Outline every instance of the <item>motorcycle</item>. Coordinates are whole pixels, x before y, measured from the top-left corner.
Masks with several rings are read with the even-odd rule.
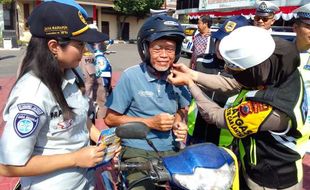
[[[96,119],[98,115],[100,119],[104,114],[104,103],[112,88],[111,86],[112,74],[112,67],[106,55],[112,54],[117,52],[113,51],[108,51],[109,46],[113,44],[114,42],[113,40],[109,40],[104,42],[92,44],[86,44],[86,47],[88,51],[92,54],[92,61],[94,68],[95,71],[94,76],[96,78],[93,85],[93,90],[91,95],[89,95],[93,100],[94,101],[92,105],[93,107],[94,108],[90,110],[93,110],[92,115],[91,113],[93,119]]]
[[[213,189],[222,190],[231,189],[235,190],[239,189],[238,176],[238,166],[236,156],[229,150],[215,145],[211,143],[203,143],[189,146],[172,156],[161,157],[151,140],[147,139],[147,134],[150,130],[144,123],[138,122],[131,122],[115,128],[115,133],[119,138],[134,139],[144,139],[152,148],[157,153],[158,157],[153,159],[150,159],[146,162],[124,162],[119,160],[117,164],[114,167],[120,171],[121,178],[122,180],[118,188],[121,189],[125,189],[129,190],[135,187],[140,183],[145,180],[151,179],[154,184],[168,182],[178,189],[201,190],[208,190]],[[148,176],[132,183],[126,186],[125,182],[125,178],[122,172],[131,170],[146,171],[148,172]]]
[[[105,88],[111,88],[112,68],[110,62],[105,55],[107,55],[113,53],[117,53],[114,51],[110,51],[108,50],[109,46],[113,44],[115,42],[112,40],[110,40],[103,43],[95,44],[94,47],[93,51],[95,59],[96,75],[97,78],[101,78],[103,82],[102,83]]]

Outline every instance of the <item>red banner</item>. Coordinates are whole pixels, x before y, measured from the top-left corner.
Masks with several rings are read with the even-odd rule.
[[[251,14],[254,15],[256,10],[254,9],[239,9],[241,10],[227,11],[206,11],[202,12],[190,13],[189,14],[190,17],[206,15],[223,16],[243,15],[247,15]],[[284,7],[280,7],[280,12],[281,12],[285,14],[291,13],[294,10],[300,6],[286,6]]]

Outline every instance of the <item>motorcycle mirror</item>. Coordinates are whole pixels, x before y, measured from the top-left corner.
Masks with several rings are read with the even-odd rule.
[[[144,123],[140,122],[129,122],[120,126],[116,127],[116,132],[115,130],[116,135],[120,138],[131,139],[146,139],[147,135],[150,130]]]

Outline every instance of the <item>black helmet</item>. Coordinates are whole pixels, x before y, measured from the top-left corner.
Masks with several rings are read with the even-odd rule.
[[[176,42],[176,56],[174,62],[177,62],[180,56],[181,52],[181,50],[182,42],[185,37],[184,32],[182,27],[178,22],[178,21],[170,16],[163,14],[159,14],[161,15],[154,15],[147,19],[140,29],[137,38],[137,44],[139,53],[142,60],[143,61],[149,63],[150,59],[149,52],[148,47],[149,49],[149,43],[161,38],[168,39],[170,39]]]

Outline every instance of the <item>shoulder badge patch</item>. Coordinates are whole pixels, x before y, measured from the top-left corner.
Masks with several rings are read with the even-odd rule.
[[[228,32],[232,32],[235,28],[237,24],[237,23],[232,21],[228,21],[225,26],[225,30],[228,34]]]
[[[269,105],[258,102],[250,101],[245,101],[240,104],[236,106],[229,108],[225,110],[224,115],[226,122],[228,128],[232,135],[238,138],[243,138],[254,133],[257,133],[259,129],[262,124],[272,111],[272,107]]]
[[[17,107],[19,111],[23,111],[28,110],[26,111],[30,111],[33,113],[17,113],[14,119],[13,126],[14,124],[14,129],[18,136],[22,138],[28,137],[29,136],[34,132],[37,127],[39,123],[39,117],[44,114],[44,111],[38,106],[32,103],[26,103],[28,102],[24,103],[17,104]]]
[[[39,117],[35,115],[24,113],[19,113],[15,116],[14,121],[14,129],[18,136],[22,138],[28,137],[29,136],[34,132],[37,127],[39,123]]]

